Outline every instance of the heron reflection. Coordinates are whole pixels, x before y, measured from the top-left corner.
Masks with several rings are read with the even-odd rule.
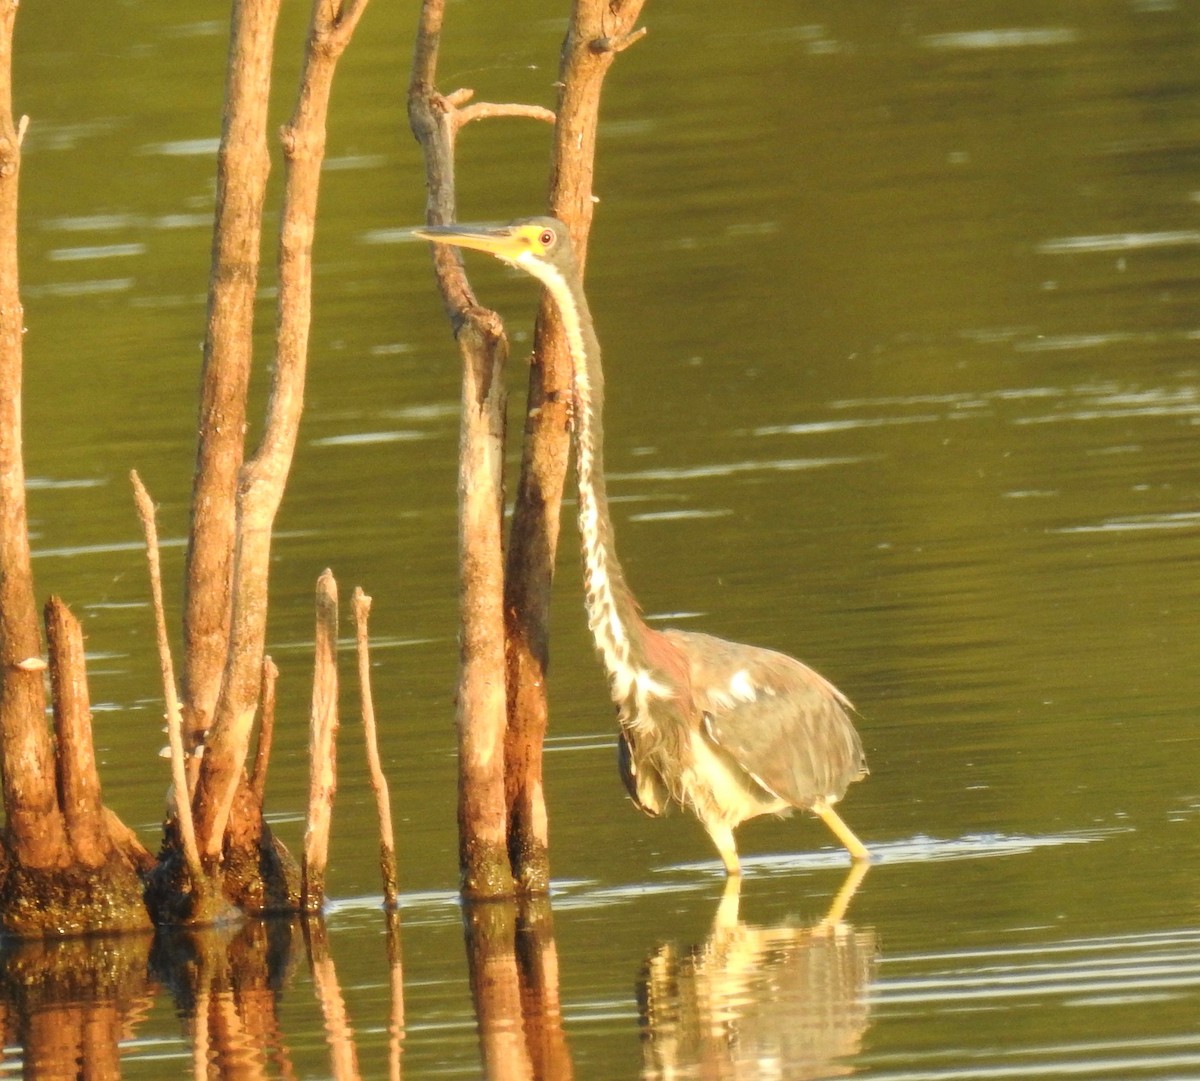
[[[795,1081],[849,1075],[869,1022],[868,990],[876,967],[877,949],[873,930],[857,930],[845,921],[846,909],[868,869],[863,863],[852,868],[825,918],[813,925],[799,925],[788,921],[769,927],[754,926],[739,919],[740,879],[729,879],[707,940],[687,949],[673,943],[659,947],[647,958],[639,983],[639,1008],[644,1040],[642,1077],[647,1081],[690,1076],[736,1081],[763,1078],[764,1064],[771,1064],[770,1075]]]

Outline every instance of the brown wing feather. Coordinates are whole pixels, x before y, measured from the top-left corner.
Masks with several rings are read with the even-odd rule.
[[[628,736],[624,731],[619,731],[617,747],[618,770],[625,788],[636,807],[651,817],[659,817],[665,813],[669,804],[669,792],[661,777],[648,762],[637,763]]]
[[[823,677],[797,660],[775,651],[732,643],[694,632],[668,631],[664,635],[689,658],[692,702],[703,715],[706,734],[764,787],[796,806],[808,807],[818,800],[840,798],[849,784],[867,773],[861,742],[848,714],[851,702]]]

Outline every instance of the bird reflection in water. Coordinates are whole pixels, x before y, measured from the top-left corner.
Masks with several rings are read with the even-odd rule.
[[[644,1038],[643,1077],[649,1081],[666,1078],[755,1079],[770,1076],[796,1081],[849,1075],[855,1070],[849,1059],[858,1052],[869,1021],[868,989],[877,963],[875,932],[852,928],[843,917],[867,870],[866,864],[854,865],[825,918],[811,927],[786,922],[770,927],[757,927],[739,920],[739,878],[729,879],[710,934],[703,943],[686,950],[673,943],[661,946],[647,958],[639,984],[639,1006]]]

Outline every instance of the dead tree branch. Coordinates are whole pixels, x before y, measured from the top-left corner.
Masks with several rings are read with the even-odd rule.
[[[505,741],[506,803],[509,825],[509,853],[516,881],[524,891],[541,892],[549,890],[548,823],[543,790],[542,748],[548,723],[547,687],[550,600],[559,530],[561,503],[569,457],[570,360],[557,309],[543,296],[536,325],[530,373],[521,470],[516,492],[505,573],[505,600],[508,726]],[[644,34],[633,29],[643,0],[575,0],[562,53],[549,200],[551,212],[569,227],[582,274],[595,201],[592,187],[600,97],[603,81],[617,53]]]
[[[265,797],[265,789],[273,738],[276,698],[276,687],[279,671],[270,656],[265,656],[263,663],[261,689],[261,714],[253,768],[250,777],[250,784],[258,817],[262,815]]]
[[[503,456],[506,400],[503,376],[509,348],[499,316],[477,305],[460,258],[452,249],[440,247],[433,254],[439,288],[464,361],[458,485],[460,581],[460,656],[456,709],[459,768],[458,813],[461,888],[466,895],[495,897],[512,894],[513,882],[507,856],[507,820],[504,797],[503,746],[505,720],[503,632]],[[408,97],[409,122],[425,154],[428,222],[438,224],[455,219],[454,142],[458,126],[453,112],[470,94],[463,91],[444,99],[435,88],[438,46],[444,15],[444,0],[425,0],[422,6]]]
[[[228,647],[235,534],[235,506],[238,475],[243,460],[247,394],[252,358],[254,307],[258,279],[264,200],[270,165],[266,131],[275,30],[281,0],[234,0],[221,141],[217,161],[217,189],[199,418],[199,430],[184,590],[184,640],[183,691],[186,749],[191,753],[201,744],[214,714]],[[193,789],[200,759],[189,757],[189,778]]]
[[[360,588],[356,588],[352,601],[355,620],[358,670],[365,743],[370,783],[375,797],[380,830],[380,865],[384,889],[385,904],[390,910],[398,905],[398,879],[389,792],[379,755],[375,714],[371,688],[368,623],[372,599]]]
[[[170,649],[164,607],[157,531],[154,505],[149,494],[136,471],[131,471],[131,477],[137,508],[144,532],[155,622],[156,638],[163,684],[174,793],[174,808],[183,845],[185,861],[195,889],[200,889],[204,879],[191,810],[181,710],[176,692],[175,675]]]
[[[20,299],[17,248],[18,225],[18,185],[21,162],[20,139],[12,115],[12,43],[18,0],[1,0],[0,5],[0,755],[7,834],[20,861],[29,868],[61,867],[68,858],[66,828],[55,793],[54,752],[45,716],[42,651],[29,545],[22,446],[21,403],[24,315]]]
[[[325,124],[336,66],[366,5],[366,0],[315,0],[296,108],[281,137],[286,163],[286,178],[278,254],[279,279],[275,360],[263,436],[255,453],[241,468],[237,498],[237,526],[228,653],[211,736],[207,743],[197,795],[197,833],[203,859],[218,861],[235,794],[242,779],[256,709],[265,642],[271,533],[291,465],[303,404],[311,310],[312,254],[321,165],[325,146]]]
[[[333,803],[337,782],[338,680],[337,661],[338,597],[337,586],[331,571],[327,569],[319,577],[316,589],[315,658],[309,737],[309,796],[304,844],[301,904],[306,912],[318,912],[323,902]]]
[[[74,861],[86,867],[97,868],[103,864],[111,848],[107,830],[92,737],[90,704],[85,670],[83,633],[79,622],[59,598],[51,597],[44,609],[49,655],[57,744],[58,790]]]
[[[503,568],[501,523],[504,396],[500,388],[507,348],[499,316],[477,304],[456,251],[441,245],[433,252],[438,283],[464,359],[463,408],[459,475],[461,650],[458,696],[460,857],[464,893],[497,897],[515,886],[533,892],[549,889],[548,830],[542,783],[542,745],[547,724],[545,680],[548,658],[548,612],[562,493],[569,452],[570,363],[556,311],[544,300],[539,316],[529,395],[522,469],[507,561]],[[426,155],[427,220],[434,225],[454,220],[454,153],[456,133],[471,120],[504,114],[556,119],[550,210],[569,225],[582,262],[592,215],[591,187],[600,87],[614,56],[643,35],[633,28],[642,0],[576,0],[563,50],[558,114],[535,106],[467,105],[473,92],[464,89],[442,96],[436,90],[437,62],[445,0],[426,0],[422,7],[409,92],[410,124]],[[503,754],[498,746],[495,694],[505,688]],[[497,674],[497,614],[503,625],[503,674]],[[503,868],[494,848],[502,831],[506,848]],[[496,770],[504,768],[503,795],[497,795]]]

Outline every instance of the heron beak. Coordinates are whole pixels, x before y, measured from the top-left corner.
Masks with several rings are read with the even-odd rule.
[[[427,226],[412,230],[414,236],[435,243],[482,251],[506,261],[514,261],[519,254],[529,248],[527,238],[510,226],[454,224],[455,225]]]

